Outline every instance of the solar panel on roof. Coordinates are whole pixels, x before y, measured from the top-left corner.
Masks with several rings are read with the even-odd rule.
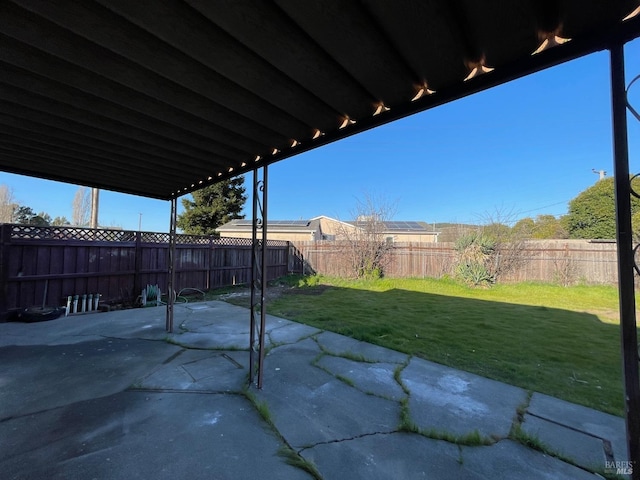
[[[268,221],[269,225],[286,226],[298,226],[296,227],[306,226],[310,223],[308,220],[274,220],[272,221]]]
[[[420,223],[415,221],[390,221],[385,223],[385,225],[388,230],[415,231],[424,231],[428,230]]]

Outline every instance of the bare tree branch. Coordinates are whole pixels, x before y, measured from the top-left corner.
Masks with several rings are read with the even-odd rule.
[[[6,185],[2,184],[0,187],[0,223],[14,223],[14,213],[16,209],[17,205],[14,198],[13,190]]]
[[[354,220],[349,222],[341,222],[337,229],[337,234],[336,238],[344,273],[355,278],[374,277],[381,277],[390,260],[389,252],[393,247],[393,238],[390,242],[387,237],[387,227],[385,222],[389,221],[395,213],[395,206],[383,199],[366,194],[363,199],[357,200],[355,210],[351,212]]]
[[[90,189],[83,187],[79,187],[74,197],[72,205],[72,225],[82,226],[86,226],[89,224],[91,212],[91,200]]]

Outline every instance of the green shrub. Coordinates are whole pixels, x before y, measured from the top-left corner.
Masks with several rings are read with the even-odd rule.
[[[490,267],[497,252],[497,246],[495,240],[479,232],[473,232],[460,237],[455,244],[455,249],[458,254],[458,258],[455,270],[455,275],[462,280],[467,283],[475,286],[480,285],[487,285],[495,283],[496,278]]]

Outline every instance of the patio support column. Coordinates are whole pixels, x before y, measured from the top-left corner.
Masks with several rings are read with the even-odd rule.
[[[174,308],[175,271],[175,257],[176,235],[177,213],[177,198],[173,198],[171,201],[171,214],[168,251],[168,272],[167,293],[166,316],[166,332],[173,333]]]
[[[253,199],[251,275],[250,337],[250,363],[249,382],[253,383],[257,374],[256,386],[261,390],[263,382],[263,371],[266,315],[265,299],[267,283],[267,263],[266,259],[267,247],[267,166],[262,167],[262,181],[258,177],[258,169],[254,169],[253,182]],[[258,320],[258,310],[260,316]]]
[[[622,362],[625,391],[625,411],[628,454],[633,470],[632,479],[640,480],[640,387],[639,364],[634,289],[634,256],[631,223],[631,186],[629,174],[627,127],[626,90],[624,68],[624,46],[622,42],[610,47],[611,84],[612,92],[612,112],[615,188],[617,253],[618,257],[618,275]]]

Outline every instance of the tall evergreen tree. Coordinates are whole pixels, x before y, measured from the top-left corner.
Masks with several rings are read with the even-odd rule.
[[[185,211],[177,217],[177,227],[187,234],[209,235],[215,233],[217,227],[231,220],[245,218],[240,214],[246,200],[243,176],[240,176],[205,187],[192,193],[193,200],[183,198],[182,203]]]
[[[43,212],[36,214],[31,207],[23,206],[16,206],[14,213],[14,219],[15,223],[26,225],[43,226],[49,226],[51,221],[51,217],[47,213]]]

